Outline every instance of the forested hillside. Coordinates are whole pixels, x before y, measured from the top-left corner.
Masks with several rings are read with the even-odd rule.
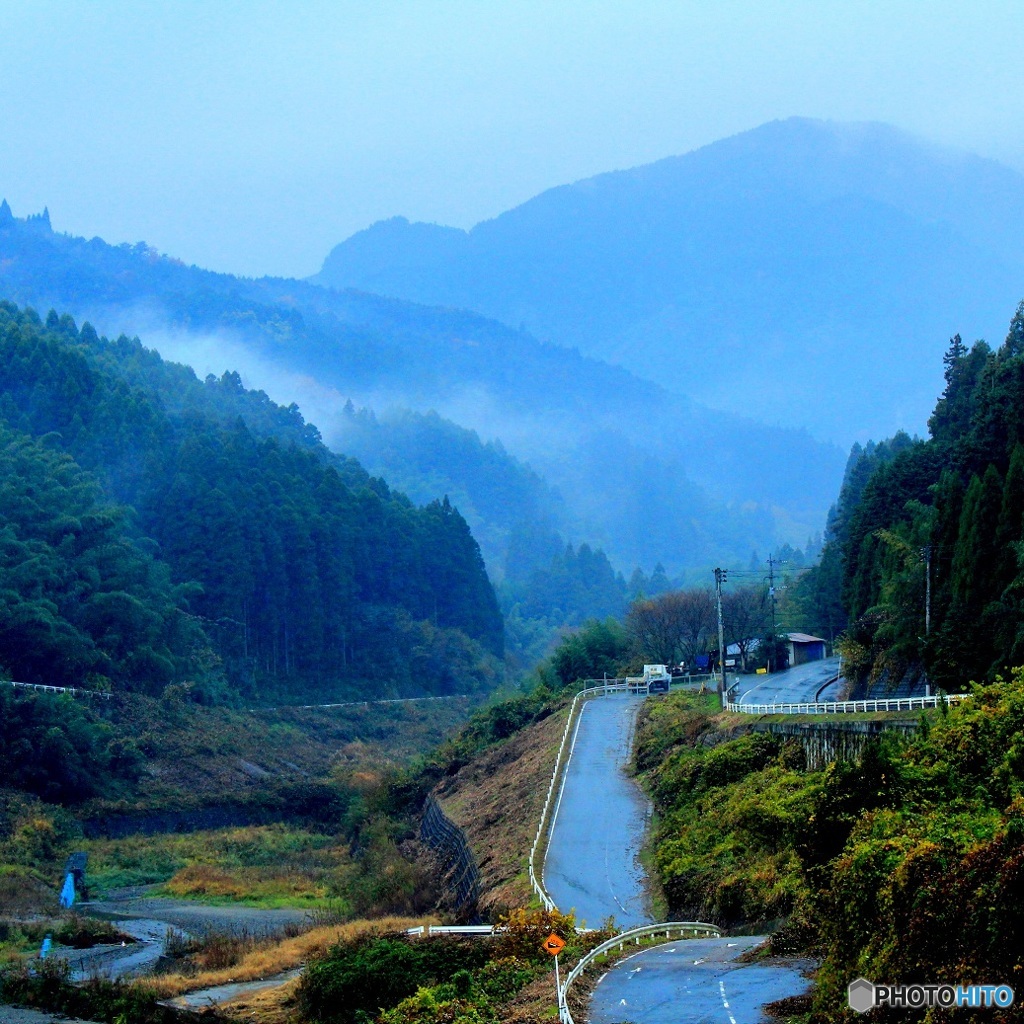
[[[159,693],[169,683],[190,682],[209,698],[240,691],[250,699],[290,692],[329,697],[371,686],[376,697],[415,692],[447,693],[490,688],[499,678],[503,623],[482,560],[465,520],[446,499],[418,508],[351,460],[330,453],[295,408],[278,408],[263,394],[246,391],[235,373],[201,383],[189,369],[165,363],[136,340],[99,338],[92,328],[51,312],[44,324],[35,313],[4,302],[0,307],[0,386],[2,521],[0,664],[15,679]]]
[[[424,413],[395,409],[379,416],[366,407],[358,410],[348,402],[339,421],[338,446],[358,460],[372,473],[382,475],[416,502],[426,503],[439,494],[448,494],[472,528],[494,578],[531,570],[539,559],[547,562],[548,552],[536,553],[520,545],[510,549],[510,538],[527,530],[565,530],[572,525],[564,499],[527,465],[508,453],[500,441],[483,441],[476,432],[462,428],[434,412]]]
[[[1005,342],[994,350],[982,340],[969,347],[956,335],[944,357],[946,387],[929,422],[930,438],[922,442],[900,434],[889,441],[854,452],[840,501],[833,513],[821,566],[802,581],[795,597],[806,606],[830,607],[833,618],[849,620],[844,650],[848,676],[860,680],[878,677],[884,670],[894,683],[907,672],[924,672],[934,684],[957,691],[970,680],[985,680],[1024,662],[1024,416],[1024,302],[1013,318]]]

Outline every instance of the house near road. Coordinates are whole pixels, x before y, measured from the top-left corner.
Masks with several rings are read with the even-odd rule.
[[[787,633],[787,646],[789,654],[788,660],[791,667],[826,658],[826,643],[824,639],[801,633]]]

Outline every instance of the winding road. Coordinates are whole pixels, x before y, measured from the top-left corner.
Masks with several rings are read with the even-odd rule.
[[[838,675],[839,658],[828,658],[794,667],[788,670],[767,675],[740,677],[739,690],[742,694],[736,702],[742,704],[798,703],[815,701],[819,690]],[[822,691],[822,700],[834,700],[838,683]]]
[[[652,922],[639,853],[650,812],[650,802],[624,770],[629,761],[636,718],[643,698],[620,694],[587,700],[578,719],[562,789],[555,810],[543,875],[545,887],[562,911],[574,910],[580,926],[597,927],[612,916],[621,930]]]
[[[811,984],[802,974],[803,963],[737,963],[737,958],[764,940],[762,936],[718,939],[676,941],[641,952],[619,963],[598,982],[591,999],[590,1024],[616,1024],[625,1020],[653,1024],[754,1024],[764,1019],[762,1008],[768,1002],[805,992]]]
[[[621,930],[652,922],[645,875],[639,857],[650,815],[649,801],[625,771],[630,759],[637,713],[644,698],[613,694],[585,702],[574,730],[569,761],[554,814],[543,872],[544,886],[561,910],[575,909],[578,923],[595,927],[612,915]],[[625,1020],[642,1024],[755,1024],[762,1019],[765,1003],[806,992],[811,985],[801,971],[806,965],[774,960],[738,964],[737,958],[764,940],[762,936],[679,940],[634,954],[608,971],[599,981],[592,998],[590,1019],[595,1024],[616,1024]],[[813,700],[818,689],[836,673],[837,660],[831,659],[758,679],[741,694],[746,703]]]

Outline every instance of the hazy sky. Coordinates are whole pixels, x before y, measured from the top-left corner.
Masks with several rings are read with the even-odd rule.
[[[871,2],[577,2],[573,0],[281,3],[82,0],[3,0],[2,17],[0,190],[19,216],[49,206],[56,229],[117,242],[146,240],[158,249],[210,268],[248,274],[310,275],[335,243],[380,218],[395,215],[468,227],[556,184],[686,151],[769,120],[795,115],[890,122],[937,141],[969,148],[1024,170],[1024,3],[875,0]]]

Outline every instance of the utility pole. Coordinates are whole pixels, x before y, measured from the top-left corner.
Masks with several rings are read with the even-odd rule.
[[[926,637],[930,632],[930,608],[931,594],[930,571],[932,548],[930,543],[921,548],[921,553],[925,563],[926,577],[925,614],[925,629]]]
[[[770,602],[771,616],[771,628],[772,646],[769,652],[769,672],[775,672],[775,661],[777,645],[776,628],[776,603],[774,581],[774,566],[776,563],[771,554],[768,559],[769,569],[769,574],[768,581],[769,585],[768,594]]]
[[[727,570],[715,567],[714,572],[716,584],[718,631],[719,642],[720,692],[721,706],[725,707],[727,696],[724,633],[724,628],[722,608],[722,586],[727,576]]]

